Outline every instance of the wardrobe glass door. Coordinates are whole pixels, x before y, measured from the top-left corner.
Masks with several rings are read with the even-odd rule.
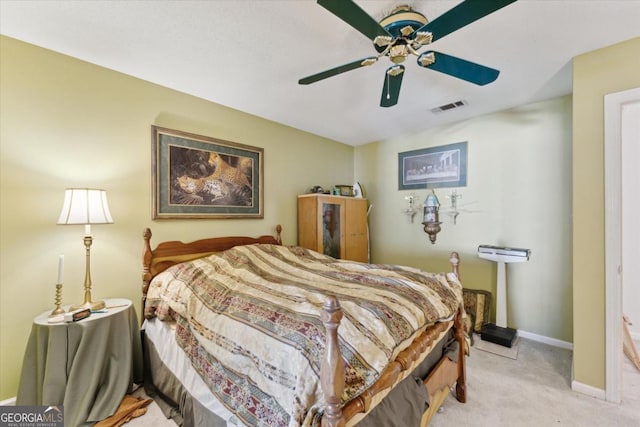
[[[323,202],[322,205],[322,246],[324,254],[336,258],[341,258],[341,237],[342,233],[341,214],[341,204]]]

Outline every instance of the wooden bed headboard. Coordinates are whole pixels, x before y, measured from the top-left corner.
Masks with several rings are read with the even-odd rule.
[[[282,226],[278,223],[275,236],[265,235],[259,237],[233,236],[203,239],[187,243],[176,241],[161,242],[155,249],[151,249],[151,241],[152,233],[149,227],[144,229],[143,234],[144,243],[143,252],[142,295],[142,310],[144,314],[144,306],[149,285],[153,277],[175,264],[207,256],[213,253],[223,251],[238,246],[260,243],[281,245]]]

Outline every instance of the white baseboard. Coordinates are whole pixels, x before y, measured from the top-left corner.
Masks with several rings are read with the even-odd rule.
[[[604,389],[595,388],[595,387],[578,382],[579,381],[572,380],[571,385],[572,390],[579,393],[592,397],[602,400],[606,400],[606,394]]]
[[[13,397],[2,401],[0,401],[0,406],[15,406],[16,404],[16,397]]]
[[[539,342],[564,349],[573,350],[573,345],[572,343],[549,337],[521,330],[518,330],[518,335],[524,338],[529,339],[533,341]]]

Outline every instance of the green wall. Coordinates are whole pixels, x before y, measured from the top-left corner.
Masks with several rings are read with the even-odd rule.
[[[530,248],[532,252],[530,262],[507,265],[508,325],[535,334],[567,342],[572,342],[571,208],[571,97],[567,96],[431,129],[417,134],[356,148],[355,176],[365,187],[373,205],[370,217],[373,260],[377,262],[409,264],[432,271],[448,270],[447,256],[453,251],[460,252],[462,282],[466,288],[490,290],[495,297],[496,277],[496,263],[477,258],[477,248],[480,243]],[[420,213],[412,224],[403,212],[410,190],[398,191],[398,153],[418,149],[461,142],[468,141],[468,171],[467,186],[458,188],[460,213],[456,225],[444,211],[450,207],[450,188],[436,189],[441,205],[442,229],[435,244],[431,244],[422,229]],[[414,190],[419,204],[424,201],[428,190]]]
[[[605,238],[604,151],[604,95],[640,87],[640,37],[625,42],[579,56],[574,59],[573,66],[574,105],[573,114],[573,210],[574,214],[573,229],[573,263],[574,279],[573,283],[574,331],[574,380],[600,390],[605,388]]]
[[[125,297],[134,301],[140,314],[142,229],[151,226],[155,241],[180,239],[188,240],[221,235],[256,235],[273,233],[277,223],[283,224],[284,243],[295,244],[297,237],[297,196],[316,184],[329,187],[337,183],[353,182],[353,147],[313,135],[65,56],[2,36],[0,40],[0,99],[1,121],[0,148],[0,400],[15,396],[24,351],[33,317],[53,307],[58,255],[65,254],[64,304],[81,303],[85,256],[81,226],[56,226],[66,186],[106,188],[115,225],[93,226],[92,266],[93,296],[97,299],[111,297]],[[264,219],[175,220],[151,221],[151,124],[264,148]]]

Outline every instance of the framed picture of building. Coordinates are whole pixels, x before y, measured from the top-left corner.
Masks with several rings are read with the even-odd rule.
[[[433,188],[459,187],[466,186],[467,180],[467,141],[405,152],[398,153],[398,170],[399,190]]]

